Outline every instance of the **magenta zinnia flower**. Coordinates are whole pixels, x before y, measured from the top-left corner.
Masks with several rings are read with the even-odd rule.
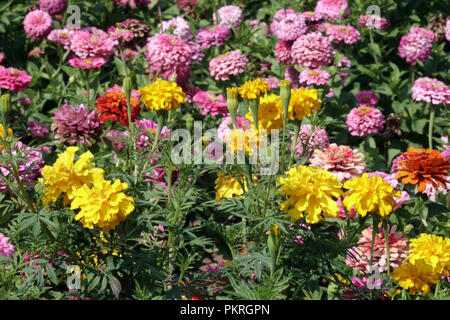
[[[5,234],[0,233],[0,255],[3,256],[7,256],[11,258],[13,257],[15,250],[14,246],[13,244],[9,242],[9,238],[4,235]]]
[[[67,6],[67,0],[39,0],[39,5],[40,9],[47,12],[52,15],[57,14],[63,13],[66,10]]]
[[[156,34],[155,36],[151,37],[145,47],[147,50],[145,53],[148,63],[149,72],[153,74],[160,72],[160,76],[168,79],[175,74],[177,75],[177,82],[182,83],[186,81],[190,75],[191,53],[192,53],[189,45],[182,41],[179,37],[166,34]]]
[[[434,33],[424,28],[411,28],[408,34],[402,37],[398,49],[399,55],[412,65],[415,65],[419,60],[425,62],[431,54],[432,44],[434,37]]]
[[[364,105],[360,106],[352,109],[347,116],[346,123],[350,132],[354,136],[366,136],[370,134],[380,132],[383,128],[385,121],[384,117],[380,110]]]
[[[225,117],[228,113],[227,105],[226,103],[226,99],[220,94],[217,96],[208,92],[204,91],[198,91],[193,98],[193,102],[197,107],[201,109],[202,116],[209,114],[213,116],[220,115]]]
[[[153,140],[157,132],[158,127],[157,123],[153,122],[152,120],[142,119],[135,122],[136,126],[139,130],[140,135],[136,142],[136,149],[138,150],[149,147],[153,144]],[[160,135],[159,139],[163,138],[167,140],[170,136],[170,129],[163,125]]]
[[[218,14],[220,21],[219,25],[230,26],[234,26],[234,28],[238,29],[241,22],[242,22],[243,18],[242,10],[237,6],[233,5],[228,5],[222,7],[218,9]],[[217,24],[216,14],[213,14],[213,20],[214,24]]]
[[[215,46],[219,47],[223,45],[225,40],[227,40],[229,36],[230,28],[226,26],[220,25],[214,25],[209,27],[200,29],[196,35],[196,42],[201,45],[201,49],[207,49],[211,47],[211,46]]]
[[[43,124],[42,124],[36,120],[32,120],[34,121],[29,121],[27,124],[27,128],[31,133],[33,135],[37,137],[44,138],[48,136],[49,132],[49,131],[48,127]]]
[[[281,40],[287,41],[291,41],[296,40],[299,36],[304,34],[307,32],[307,28],[304,17],[300,14],[292,10],[286,10],[282,9],[275,14],[274,19],[270,26],[270,30],[275,36]]]
[[[300,84],[309,86],[310,85],[315,85],[319,86],[322,85],[326,85],[330,79],[330,74],[326,71],[318,68],[316,69],[309,69],[305,70],[300,73],[299,80]]]
[[[30,12],[25,16],[24,23],[24,28],[25,32],[30,38],[38,40],[43,40],[50,32],[53,28],[53,24],[51,16],[47,12],[40,10],[35,10]]]
[[[357,150],[344,145],[339,146],[333,143],[327,148],[320,150],[321,149],[316,149],[309,160],[312,165],[318,168],[326,169],[343,182],[350,180],[355,177],[360,177],[365,172],[366,164],[364,161],[364,155]]]
[[[436,79],[425,77],[423,77],[416,80],[412,88],[412,97],[415,102],[419,102],[421,101],[434,104],[450,104],[450,88],[444,83]]]
[[[341,41],[342,41],[347,44],[352,44],[356,42],[360,39],[360,34],[358,30],[351,26],[336,25],[332,25],[334,26],[329,27],[326,32],[330,39],[336,41],[337,44]]]
[[[11,91],[16,92],[22,91],[28,88],[28,84],[31,82],[32,78],[26,71],[17,69],[13,67],[6,68],[0,65],[0,88],[7,89]]]
[[[356,98],[360,105],[364,105],[372,107],[374,107],[376,106],[378,102],[378,98],[373,91],[367,90],[369,91],[362,91],[355,95]]]
[[[309,155],[316,149],[323,149],[328,147],[330,143],[329,138],[326,131],[319,127],[315,127],[314,132],[309,136],[311,132],[311,124],[303,124],[300,129],[295,154],[296,157],[300,157],[303,151],[303,147],[307,142],[309,137],[309,141],[306,150],[305,155]],[[295,139],[293,130],[291,132],[291,148],[293,147],[294,139]]]
[[[212,59],[209,63],[209,68],[210,76],[217,80],[228,80],[230,76],[235,76],[244,72],[247,64],[249,60],[237,50],[234,50],[221,55],[217,57]]]
[[[293,44],[291,54],[294,62],[299,64],[305,67],[316,68],[330,64],[332,62],[331,57],[333,53],[333,48],[330,39],[323,36],[319,31],[315,33],[310,33],[305,35],[301,35]]]
[[[94,110],[91,112],[82,104],[75,108],[71,105],[65,104],[60,109],[55,112],[54,118],[54,122],[51,127],[51,129],[54,133],[54,139],[73,145],[77,143],[81,143],[89,146],[93,145],[90,139],[97,139],[101,134],[103,127],[103,123],[99,119],[99,114]]]
[[[333,19],[339,19],[347,17],[350,13],[350,9],[348,8],[348,4],[346,0],[319,0],[316,5],[315,10],[315,12],[325,16],[327,16]]]

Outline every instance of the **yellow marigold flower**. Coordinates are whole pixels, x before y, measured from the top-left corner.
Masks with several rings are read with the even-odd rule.
[[[246,130],[240,129],[242,128],[229,130],[228,135],[225,142],[226,142],[232,154],[236,153],[236,151],[240,151],[245,150],[246,154],[252,156],[257,150],[259,143],[259,131],[252,127]]]
[[[164,110],[169,110],[175,108],[179,108],[181,104],[186,103],[186,96],[181,87],[177,86],[176,82],[171,82],[158,78],[156,81],[150,84],[145,87],[138,90],[139,94],[141,94],[141,101],[145,104],[147,108],[153,111]]]
[[[446,274],[450,274],[450,238],[445,238],[440,236],[422,233],[418,238],[409,240],[411,249],[408,251],[409,255],[406,260],[413,264],[415,264],[417,260],[422,260],[428,264],[431,265],[434,271],[439,274],[445,273]]]
[[[5,131],[3,126],[0,122],[0,137],[1,135],[0,144],[0,151],[4,149],[5,147],[5,146],[2,142],[5,137]],[[9,127],[7,131],[8,132],[8,136],[13,136],[13,132]]]
[[[308,117],[312,114],[313,109],[320,110],[321,104],[322,101],[318,98],[318,93],[317,89],[312,89],[300,88],[291,90],[291,95],[289,104],[288,109],[288,118],[291,120],[297,119],[298,120],[302,120],[305,116]]]
[[[93,174],[92,186],[85,184],[74,192],[74,198],[71,205],[71,210],[81,209],[79,213],[75,216],[75,220],[80,220],[84,227],[92,229],[94,226],[100,228],[104,231],[108,231],[113,229],[131,213],[134,209],[134,199],[121,191],[128,188],[127,183],[123,183],[117,179],[111,184],[111,181],[104,179],[104,173],[98,171]]]
[[[244,193],[244,191],[240,183],[234,178],[226,174],[219,171],[218,176],[219,177],[215,180],[216,200],[218,202],[224,199],[233,198],[241,198]],[[245,188],[246,186],[245,181],[241,181],[243,182]]]
[[[91,180],[93,171],[104,171],[101,169],[91,169],[96,165],[90,161],[93,157],[92,153],[88,151],[80,155],[79,159],[74,164],[75,153],[80,149],[77,147],[68,147],[64,152],[58,155],[58,157],[53,166],[44,166],[41,172],[43,178],[39,180],[44,186],[43,204],[46,205],[57,200],[60,195],[65,194],[64,204],[68,204],[73,197],[73,194],[75,190]]]
[[[420,292],[427,296],[430,292],[430,286],[437,283],[441,278],[441,274],[436,274],[433,270],[432,266],[426,263],[422,260],[417,260],[415,264],[409,263],[404,263],[399,267],[393,269],[392,276],[393,281],[397,282],[401,287],[409,291],[409,293],[414,295]]]
[[[367,172],[360,177],[356,177],[351,180],[346,181],[344,184],[344,188],[349,189],[345,194],[345,198],[343,201],[344,206],[349,210],[351,210],[353,206],[357,212],[362,216],[366,216],[368,212],[376,213],[383,217],[388,216],[396,206],[396,203],[393,197],[401,198],[401,192],[394,190],[390,184],[378,176],[369,177]]]
[[[240,87],[239,88],[239,93],[241,97],[249,100],[253,100],[258,98],[262,93],[266,94],[270,89],[270,87],[268,83],[264,81],[263,81],[259,78],[258,78],[254,80],[250,80],[246,82]]]
[[[294,222],[302,218],[305,212],[307,214],[306,218],[306,222],[312,224],[317,223],[328,217],[334,217],[338,215],[339,209],[336,199],[342,195],[340,186],[340,182],[333,174],[326,170],[313,167],[300,166],[298,167],[293,167],[286,173],[288,177],[279,177],[278,182],[281,186],[278,193],[287,196],[287,200],[281,204],[281,210],[286,211],[291,217],[291,221]]]
[[[279,129],[283,127],[283,107],[281,99],[278,95],[270,94],[271,95],[266,95],[260,99],[260,102],[258,112],[258,129],[266,129],[269,136],[272,129]],[[253,117],[250,111],[244,116],[253,123],[254,123]]]

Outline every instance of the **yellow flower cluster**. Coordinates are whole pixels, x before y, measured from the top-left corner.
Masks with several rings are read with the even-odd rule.
[[[246,154],[252,156],[256,152],[259,145],[260,136],[258,130],[252,127],[246,130],[241,129],[241,128],[229,130],[228,135],[225,140],[229,149],[232,154],[236,153],[236,151],[240,151],[244,150]]]
[[[271,95],[266,95],[260,99],[260,102],[258,112],[258,129],[267,129],[267,134],[270,135],[272,129],[279,129],[283,127],[283,107],[281,99],[278,95],[270,94]],[[244,116],[254,124],[253,116],[250,111]]]
[[[90,161],[94,156],[88,151],[82,154],[74,164],[75,153],[78,151],[78,147],[68,147],[64,153],[58,155],[58,158],[53,166],[45,166],[42,170],[42,177],[40,181],[44,188],[43,204],[46,205],[51,202],[55,202],[61,195],[64,195],[63,205],[71,204],[71,209],[81,209],[74,219],[80,220],[84,227],[92,229],[95,226],[107,231],[114,229],[117,224],[125,219],[134,209],[134,202],[133,198],[125,195],[122,191],[129,186],[125,183],[121,183],[117,178],[111,186],[111,181],[104,180],[104,170],[99,168],[94,168],[95,164]]]
[[[218,176],[219,177],[215,180],[216,200],[218,202],[224,199],[233,198],[241,198],[244,192],[241,184],[234,178],[226,174],[219,171]],[[245,181],[243,181],[244,187],[246,187]]]
[[[431,285],[437,283],[441,278],[442,274],[449,274],[450,270],[450,239],[435,235],[427,234],[422,233],[417,239],[410,239],[410,245],[411,249],[408,251],[409,255],[401,266],[393,269],[392,277],[394,281],[398,282],[401,287],[408,290],[412,295],[421,292],[425,295],[429,294]]]
[[[259,78],[258,78],[254,80],[250,80],[246,82],[240,87],[239,88],[239,93],[241,97],[249,100],[253,100],[256,99],[261,96],[262,93],[266,94],[270,89],[269,85],[267,82],[263,81]]]
[[[318,97],[318,93],[317,89],[312,89],[300,88],[291,90],[291,96],[288,108],[288,118],[291,120],[302,120],[305,116],[308,117],[312,114],[313,109],[320,110],[321,102],[322,102]]]
[[[351,210],[353,206],[357,212],[362,216],[366,216],[368,212],[376,213],[383,217],[387,216],[392,212],[396,205],[394,197],[401,198],[401,192],[394,190],[390,184],[378,176],[369,177],[368,174],[363,174],[362,177],[356,177],[344,183],[344,188],[349,189],[345,194],[345,198],[343,201],[344,206],[349,210]]]
[[[338,215],[339,209],[336,199],[342,195],[341,186],[340,181],[329,171],[311,166],[291,167],[287,173],[287,177],[279,177],[278,182],[281,186],[278,193],[287,196],[287,200],[281,204],[281,210],[286,211],[291,217],[291,221],[294,222],[302,218],[306,212],[306,222],[312,224],[317,223],[328,217],[334,217]]]
[[[169,110],[175,108],[179,108],[181,104],[186,103],[186,96],[181,87],[177,86],[176,82],[171,82],[158,78],[156,81],[150,84],[145,87],[138,90],[138,93],[141,94],[141,99],[147,108],[153,111],[164,110]]]
[[[2,141],[5,137],[5,131],[3,126],[0,122],[0,137],[1,135],[0,144],[0,151],[4,149],[5,147],[5,146],[2,142]],[[8,136],[13,136],[13,132],[9,127],[7,131],[8,132]]]

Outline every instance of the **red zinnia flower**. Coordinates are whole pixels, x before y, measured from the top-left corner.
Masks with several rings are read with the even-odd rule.
[[[115,122],[120,122],[124,126],[128,126],[129,124],[128,120],[127,105],[126,97],[124,92],[112,91],[105,95],[98,98],[95,106],[97,107],[97,112],[101,114],[99,119],[104,122],[108,120],[111,120]],[[134,122],[139,115],[141,111],[139,107],[140,104],[138,100],[132,96],[130,97],[131,117],[131,121]]]

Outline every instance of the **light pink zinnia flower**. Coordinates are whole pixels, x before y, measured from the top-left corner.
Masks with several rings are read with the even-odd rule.
[[[431,54],[432,44],[434,37],[434,33],[424,28],[411,28],[407,35],[402,36],[398,49],[399,55],[412,65],[415,65],[419,60],[425,62]]]
[[[218,138],[222,141],[226,141],[229,131],[233,128],[231,116],[228,116],[223,118],[221,123],[218,128]],[[241,117],[237,116],[236,119],[237,124],[240,129],[246,130],[250,128],[251,128],[252,124],[248,119]]]
[[[162,21],[162,31],[165,32],[171,31],[174,35],[179,37],[182,41],[187,42],[191,40],[192,38],[192,32],[189,24],[184,18],[180,17],[176,17],[166,21]]]
[[[336,43],[340,43],[338,42],[343,41],[347,44],[352,44],[356,42],[360,39],[360,35],[359,31],[352,26],[334,25],[330,27],[329,27],[326,32],[330,39],[336,41]]]
[[[364,105],[372,107],[374,107],[376,106],[378,102],[378,98],[373,91],[367,90],[369,91],[362,91],[355,95],[356,98],[360,105]]]
[[[274,89],[280,87],[280,79],[279,79],[275,77],[271,76],[269,77],[260,79],[263,81],[267,82],[269,85],[270,89]]]
[[[372,231],[372,227],[369,227],[362,232],[362,236],[358,242],[359,245],[351,249],[347,253],[346,264],[351,267],[359,271],[363,274],[371,274],[376,270],[383,272],[387,271],[387,267],[386,250],[384,230],[380,230],[376,235],[374,244],[372,265],[373,269],[371,271],[369,266],[371,253]],[[397,225],[393,225],[389,230],[388,238],[390,253],[390,267],[392,268],[399,267],[407,256],[406,250],[407,252],[409,250],[408,237],[400,232],[396,232]]]
[[[326,148],[330,145],[329,138],[326,131],[319,127],[315,127],[314,132],[309,136],[311,132],[311,124],[303,124],[300,129],[295,154],[296,157],[301,157],[303,150],[303,145],[307,143],[308,137],[309,137],[309,141],[306,150],[305,155],[311,154],[315,149],[321,149]],[[291,133],[291,148],[293,147],[294,139],[295,139],[293,130]]]
[[[291,50],[293,42],[291,41],[281,41],[276,44],[275,49],[275,56],[276,60],[282,64],[289,65],[289,64],[293,64],[293,60],[291,54]]]
[[[307,23],[308,22],[317,22],[323,19],[323,15],[315,11],[304,11],[306,12],[302,12],[301,14]]]
[[[380,110],[364,105],[362,105],[352,109],[347,116],[346,123],[350,132],[354,136],[366,136],[370,134],[380,132],[383,128],[385,121],[384,117]]]
[[[366,164],[364,161],[364,155],[356,149],[351,149],[350,147],[343,145],[338,146],[338,145],[334,143],[329,145],[329,147],[321,150],[319,149],[315,149],[309,161],[314,167],[325,169],[329,171],[340,180],[343,182],[350,180],[355,177],[359,177],[366,171]]]
[[[372,28],[380,30],[385,30],[390,26],[390,22],[385,18],[375,15],[360,15],[359,19],[358,20],[358,25],[359,27],[363,27]]]
[[[0,255],[3,256],[7,256],[11,258],[13,257],[15,250],[14,246],[13,244],[9,242],[9,238],[4,235],[5,234],[0,233]]]
[[[331,57],[333,53],[333,48],[330,39],[323,36],[319,31],[315,33],[310,33],[305,35],[301,35],[293,44],[291,54],[294,62],[299,64],[304,67],[317,68],[321,66],[326,66],[332,62]]]
[[[209,27],[200,29],[196,35],[196,42],[200,44],[201,49],[207,49],[211,47],[211,46],[215,46],[219,47],[223,45],[224,41],[228,39],[230,31],[229,27],[221,25],[214,25]]]
[[[0,88],[7,89],[11,91],[16,92],[22,91],[28,88],[28,84],[31,82],[32,78],[26,71],[17,69],[13,67],[6,68],[0,65]]]
[[[72,67],[84,69],[91,70],[95,68],[99,68],[107,62],[104,57],[93,57],[83,58],[73,57],[69,59],[69,63]]]
[[[218,57],[212,59],[209,63],[209,70],[210,76],[217,80],[228,80],[230,76],[235,76],[244,72],[247,64],[249,60],[237,50],[234,50],[218,56]]]
[[[243,20],[243,15],[242,11],[238,6],[232,5],[228,5],[222,7],[218,9],[218,15],[220,20],[219,25],[229,26],[233,25],[235,27],[234,28],[238,29],[240,24]],[[214,24],[217,24],[216,14],[213,14],[213,20]]]
[[[123,40],[124,42],[128,42],[132,41],[134,37],[133,33],[128,30],[120,28],[116,28],[115,26],[112,26],[108,28],[107,32],[110,38],[114,40]]]
[[[65,11],[67,7],[67,0],[39,0],[39,5],[40,9],[47,12],[52,15],[57,14],[59,14]]]
[[[436,79],[425,77],[423,77],[416,80],[412,88],[412,97],[415,102],[419,102],[421,101],[434,104],[450,104],[450,88],[444,83]]]
[[[346,18],[350,13],[350,9],[348,8],[348,4],[346,0],[319,0],[316,5],[315,9],[315,13],[316,12],[322,15],[327,16],[333,19],[337,19]]]
[[[55,29],[51,31],[47,37],[48,40],[55,42],[63,46],[66,50],[69,48],[70,44],[70,38],[69,38],[71,31],[68,29]]]
[[[296,40],[299,36],[304,34],[307,32],[307,28],[304,17],[295,11],[282,9],[275,14],[274,19],[270,26],[270,30],[275,36],[281,40],[287,41],[291,41]]]
[[[188,80],[190,74],[191,54],[192,53],[189,45],[182,41],[179,37],[166,34],[156,34],[155,36],[151,37],[146,45],[146,50],[145,55],[148,62],[149,72],[153,74],[160,72],[160,76],[161,76],[169,80],[172,75],[177,74],[177,83],[182,83]]]
[[[322,85],[326,85],[330,79],[330,75],[326,70],[322,70],[318,68],[316,69],[308,69],[301,72],[299,76],[299,80],[300,84],[309,86],[310,85],[315,85],[319,86]]]
[[[35,10],[30,12],[25,16],[24,23],[24,28],[25,32],[30,38],[38,40],[43,40],[50,32],[53,28],[53,24],[51,16],[47,12],[40,10]]]
[[[73,52],[80,58],[94,57],[103,57],[107,60],[114,52],[118,45],[118,41],[111,38],[107,33],[100,29],[94,27],[91,27],[73,31],[70,34],[70,47]]]
[[[199,91],[194,95],[193,100],[194,105],[201,109],[202,116],[209,114],[213,116],[220,115],[225,117],[228,113],[227,105],[225,99],[222,94],[217,95],[217,96],[208,92],[204,91]]]

